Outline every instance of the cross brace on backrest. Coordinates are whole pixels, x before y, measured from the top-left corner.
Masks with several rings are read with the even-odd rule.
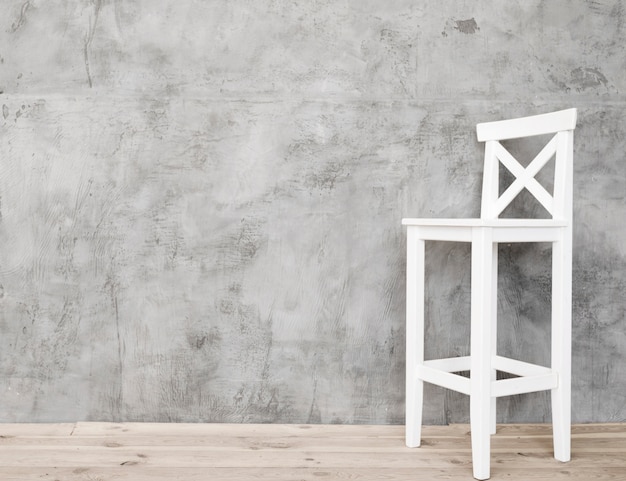
[[[499,142],[494,140],[493,153],[495,156],[516,178],[515,180],[496,201],[491,214],[496,217],[510,204],[521,191],[525,188],[531,193],[552,216],[554,215],[554,197],[534,178],[538,173],[550,160],[556,154],[557,144],[557,136],[555,135],[551,140],[541,151],[525,169]]]

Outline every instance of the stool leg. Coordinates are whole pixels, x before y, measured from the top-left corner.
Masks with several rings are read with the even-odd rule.
[[[552,298],[551,367],[558,376],[558,387],[551,392],[553,429],[554,456],[558,461],[566,462],[570,460],[571,442],[571,238],[566,231],[561,241],[553,243],[552,280]]]
[[[425,241],[418,238],[417,228],[409,226],[407,232],[407,278],[406,285],[407,289],[406,298],[406,426],[406,446],[411,447],[420,447],[423,404],[423,381],[417,378],[416,367],[424,362],[424,297]]]
[[[491,322],[493,289],[492,278],[493,246],[490,228],[475,228],[473,234],[472,242],[471,281],[471,364],[470,415],[473,467],[474,478],[481,480],[488,479],[490,475],[490,458],[491,402],[492,346],[491,337],[493,328]]]
[[[497,306],[498,272],[498,244],[494,243],[492,247],[492,271],[491,290],[492,294],[491,305],[491,336],[492,356],[497,356]],[[496,397],[491,397],[490,408],[490,434],[496,434]],[[491,369],[491,380],[492,382],[496,381],[497,377],[496,369]]]

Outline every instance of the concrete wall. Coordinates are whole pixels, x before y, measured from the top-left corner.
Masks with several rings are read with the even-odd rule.
[[[401,216],[478,216],[482,154],[473,132],[475,122],[575,106],[579,108],[576,150],[574,294],[574,421],[622,421],[626,418],[625,324],[624,127],[626,13],[621,2],[294,1],[104,0],[6,0],[0,18],[0,348],[0,421],[138,420],[159,421],[397,423],[404,420],[404,234]],[[546,246],[502,246],[500,349],[505,354],[544,362],[548,360],[549,252]],[[429,312],[439,318],[428,329],[429,355],[454,355],[468,350],[469,251],[465,245],[430,245]],[[467,421],[469,405],[464,397],[432,387],[426,395],[425,422],[436,423]],[[538,394],[500,400],[500,422],[549,420],[548,395]]]

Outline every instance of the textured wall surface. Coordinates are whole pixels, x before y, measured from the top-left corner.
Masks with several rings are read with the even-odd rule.
[[[397,1],[3,0],[0,27],[0,421],[138,420],[157,421],[398,423],[404,421],[404,233],[399,220],[404,216],[478,216],[483,154],[473,131],[476,122],[571,107],[580,108],[575,144],[574,372],[573,415],[575,422],[626,420],[625,215],[624,120],[626,9],[620,1]],[[501,246],[500,351],[521,359],[548,362],[549,246]],[[429,355],[460,355],[468,351],[469,248],[454,244],[429,245]],[[432,387],[426,394],[425,422],[436,423],[467,421],[468,401],[462,396]],[[542,393],[499,400],[499,421],[549,420],[549,397]]]

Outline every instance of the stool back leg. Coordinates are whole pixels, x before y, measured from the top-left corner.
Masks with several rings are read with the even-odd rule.
[[[498,244],[494,243],[492,247],[492,280],[491,289],[492,293],[491,306],[491,337],[492,355],[494,358],[497,354],[497,303],[498,281]],[[490,434],[496,434],[496,397],[491,397],[490,416]],[[491,369],[491,381],[496,381],[497,377],[496,369]]]
[[[551,369],[558,374],[558,387],[551,391],[554,452],[555,459],[564,462],[570,461],[571,431],[571,271],[571,232],[565,229],[561,240],[553,243],[552,278],[552,288]]]

